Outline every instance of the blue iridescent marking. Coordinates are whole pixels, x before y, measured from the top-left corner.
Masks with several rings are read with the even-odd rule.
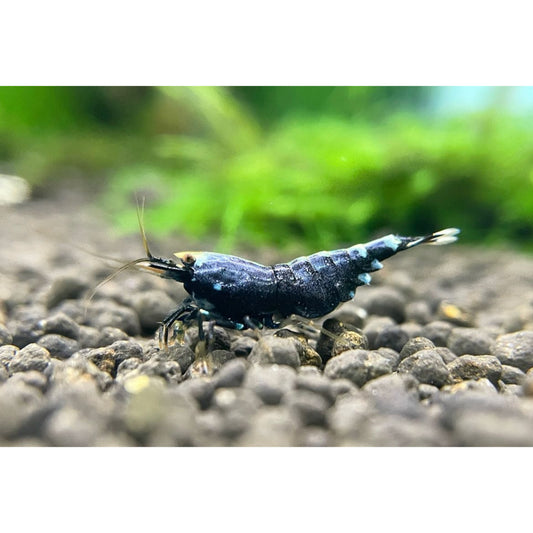
[[[396,236],[391,234],[386,236],[381,239],[382,244],[387,247],[393,250],[394,251],[396,251],[401,243],[401,240],[397,237]]]
[[[362,258],[366,258],[368,254],[368,252],[364,245],[359,244],[351,247],[350,250],[353,250],[357,252]]]
[[[350,299],[353,299],[355,295],[355,290],[354,292],[353,290],[349,292],[349,295]]]
[[[362,282],[362,283],[366,285],[370,284],[371,280],[371,278],[370,274],[366,273],[363,273],[358,275],[358,280]]]
[[[378,270],[383,268],[383,265],[376,259],[374,259],[371,263],[371,268],[375,269],[373,270]]]
[[[217,291],[221,291],[222,289],[222,287],[220,283],[214,283],[213,285],[213,289]]]

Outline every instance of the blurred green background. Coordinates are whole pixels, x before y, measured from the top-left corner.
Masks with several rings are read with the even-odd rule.
[[[533,87],[14,87],[1,87],[0,92],[0,173],[20,175],[31,183],[36,196],[78,182],[98,192],[97,198],[118,228],[136,232],[135,194],[146,198],[146,226],[149,234],[185,234],[195,239],[208,239],[218,251],[228,252],[239,246],[273,246],[310,252],[364,241],[384,231],[418,235],[453,225],[462,228],[462,242],[508,245],[533,251]]]

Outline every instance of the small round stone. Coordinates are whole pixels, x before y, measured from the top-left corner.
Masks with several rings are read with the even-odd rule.
[[[19,350],[19,348],[13,345],[5,345],[0,347],[0,364],[7,368],[10,362]]]
[[[350,380],[356,385],[360,387],[370,380],[393,371],[393,365],[391,360],[376,351],[358,350],[349,350],[336,357],[329,360],[324,370],[324,374],[331,379],[345,378]]]
[[[451,332],[447,340],[447,345],[450,350],[458,356],[466,354],[475,355],[482,355],[490,353],[491,337],[483,330],[475,328],[454,328]]]
[[[244,337],[239,337],[231,342],[230,349],[235,353],[237,357],[247,357],[250,353],[256,344],[258,340],[246,336],[242,336]]]
[[[79,328],[78,341],[81,348],[95,348],[100,346],[101,332],[97,328],[89,327],[91,326],[80,325]]]
[[[452,324],[442,321],[433,321],[423,327],[421,334],[421,336],[427,338],[433,342],[437,346],[447,346],[447,340],[453,328]]]
[[[42,321],[42,326],[44,333],[51,334],[56,334],[73,339],[78,339],[80,331],[80,326],[71,318],[62,312],[58,312]]]
[[[178,389],[180,393],[195,400],[200,408],[205,410],[210,406],[215,389],[215,385],[213,379],[209,377],[200,377],[193,379],[186,380],[179,384]]]
[[[45,300],[47,308],[50,309],[54,307],[59,303],[67,299],[77,299],[88,287],[87,281],[80,277],[69,275],[65,275],[55,279],[45,296]]]
[[[283,365],[272,365],[270,366],[251,366],[246,375],[243,386],[250,389],[266,404],[271,405],[275,405],[279,403],[283,395],[294,387],[296,378],[296,372],[290,367]]]
[[[249,365],[243,358],[237,358],[229,361],[224,364],[216,375],[215,380],[215,388],[227,388],[240,387],[243,383],[246,372]]]
[[[300,366],[300,348],[297,339],[290,337],[286,338],[282,338],[274,336],[265,336],[260,339],[253,348],[248,358],[249,361],[254,364],[282,364],[290,366],[294,368]]]
[[[6,326],[0,323],[0,345],[10,345],[13,341],[13,337],[9,330],[8,330]]]
[[[525,373],[519,369],[515,367],[507,365],[502,365],[501,380],[506,384],[512,384],[521,385],[525,378]]]
[[[464,355],[459,357],[447,365],[453,381],[457,382],[470,379],[477,379],[486,378],[490,380],[493,384],[497,384],[502,372],[502,366],[499,360],[495,356],[481,355]]]
[[[417,352],[404,359],[398,366],[398,373],[408,373],[414,376],[419,382],[433,385],[440,388],[449,380],[449,371],[439,354],[432,349],[426,349]]]
[[[396,324],[393,319],[389,317],[374,316],[369,318],[365,326],[363,331],[368,340],[368,344],[371,349],[374,349],[378,347],[376,341],[379,334],[385,329]]]
[[[13,375],[9,380],[14,383],[18,382],[22,382],[26,385],[34,387],[44,393],[48,383],[47,377],[41,372],[35,370],[31,370],[26,372],[20,372]]]
[[[96,347],[105,347],[110,345],[118,341],[124,340],[128,340],[128,335],[122,330],[117,327],[108,326],[101,328],[98,339]]]
[[[376,347],[384,347],[391,348],[396,351],[400,352],[409,339],[409,335],[401,325],[393,325],[382,330],[378,335],[375,342]]]
[[[424,337],[416,337],[410,339],[403,347],[399,355],[400,361],[413,354],[419,351],[427,349],[431,349],[435,348],[434,343],[430,340]]]
[[[528,331],[524,330],[518,332],[502,335],[497,338],[492,345],[491,349],[491,353],[499,359],[502,364],[516,367],[525,372],[529,369],[533,367],[533,331]]]
[[[59,359],[67,359],[80,348],[78,342],[74,339],[57,334],[46,334],[40,338],[37,344],[47,349],[52,357]]]
[[[283,404],[287,405],[304,426],[321,426],[325,424],[326,418],[326,413],[330,403],[321,395],[308,390],[294,389],[285,393],[282,400]]]
[[[30,343],[15,354],[8,364],[8,369],[11,374],[18,372],[25,372],[31,370],[36,370],[41,372],[47,369],[51,360],[49,351],[45,348],[35,343]]]
[[[406,307],[406,316],[407,320],[411,320],[418,323],[423,325],[428,323],[431,319],[431,310],[429,304],[423,300],[410,302]]]
[[[144,332],[153,333],[164,319],[177,305],[164,291],[158,290],[150,290],[137,293],[132,296],[132,304],[139,317],[140,324]]]
[[[333,403],[335,397],[332,392],[331,387],[332,381],[322,374],[312,374],[308,373],[304,374],[301,373],[296,377],[295,384],[296,389],[303,390],[307,390],[314,393],[319,394],[324,397],[329,404]]]
[[[384,286],[382,287],[375,287],[360,297],[359,304],[366,309],[369,315],[387,316],[392,318],[394,321],[399,323],[405,321],[405,297],[396,289]]]

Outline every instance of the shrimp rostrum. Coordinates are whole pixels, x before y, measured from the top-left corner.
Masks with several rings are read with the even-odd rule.
[[[268,327],[275,328],[280,327],[280,320],[295,314],[310,319],[320,317],[329,313],[342,303],[353,299],[358,286],[370,284],[371,273],[382,268],[381,262],[399,252],[422,244],[441,245],[457,241],[458,228],[448,228],[425,236],[408,237],[391,234],[364,244],[359,244],[343,249],[319,252],[284,263],[267,266],[236,256],[210,252],[182,252],[173,254],[177,259],[158,258],[150,254],[143,231],[143,237],[147,258],[135,261],[137,267],[163,277],[182,283],[189,296],[171,313],[164,319],[159,334],[163,344],[167,344],[169,333],[177,322],[187,325],[194,321],[208,320],[224,327],[239,329]]]

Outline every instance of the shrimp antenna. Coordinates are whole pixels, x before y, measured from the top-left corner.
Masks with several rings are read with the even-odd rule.
[[[139,201],[136,195],[137,212],[137,216],[143,244],[146,254],[148,259],[152,259],[154,257],[151,253],[149,249],[144,227],[144,221],[143,223],[144,213],[145,197],[143,196],[141,205],[139,205]]]
[[[129,262],[121,266],[116,269],[97,285],[91,292],[85,300],[85,311],[87,311],[87,307],[98,290],[104,285],[117,276],[117,275],[139,263],[146,261],[146,258],[143,257]]]

